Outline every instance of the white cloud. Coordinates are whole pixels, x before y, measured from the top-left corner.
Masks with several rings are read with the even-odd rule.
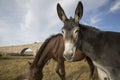
[[[91,12],[95,12],[99,10],[98,9],[106,4],[109,0],[98,0],[100,1],[92,0],[80,0],[83,2],[84,6],[84,11],[85,13],[93,11]]]
[[[87,24],[88,26],[88,24],[92,26],[96,26],[97,27],[99,22],[101,22],[103,20],[104,16],[108,14],[108,11],[104,11],[104,9],[102,10],[100,10],[100,8],[106,5],[109,1],[110,0],[100,0],[99,2],[95,0],[90,1],[92,0],[82,0],[84,5],[84,12],[83,19],[84,19],[83,23]]]
[[[120,0],[117,0],[112,6],[110,9],[110,12],[114,12],[120,10]]]
[[[63,8],[64,9],[66,14],[68,17],[73,16],[74,16],[74,12],[79,0],[42,0],[16,0],[8,1],[6,5],[6,1],[6,0],[4,0],[5,2],[3,3],[0,2],[0,38],[0,45],[6,44],[6,45],[26,43],[32,43],[38,41],[42,41],[44,40],[51,35],[55,33],[59,33],[63,24],[62,23],[59,19],[57,14],[56,7],[57,3],[60,3]],[[102,20],[101,17],[102,16],[101,12],[98,11],[98,7],[99,8],[107,3],[110,0],[100,0],[99,2],[95,0],[80,0],[83,2],[84,6],[84,16],[83,18],[87,16],[89,14],[90,17],[85,18],[88,19],[87,23],[90,24],[96,24]],[[10,13],[6,13],[7,10],[8,11],[12,12]],[[1,11],[3,10],[6,10],[5,12]],[[12,5],[13,7],[11,7]],[[12,19],[12,23],[11,21]],[[14,3],[14,6],[13,5]],[[93,13],[90,13],[91,12]]]
[[[22,30],[20,35],[24,37],[28,37],[24,39],[26,39],[27,42],[27,39],[32,38],[33,42],[35,39],[40,41],[41,39],[42,41],[51,35],[56,33],[60,32],[61,28],[62,27],[60,23],[61,23],[61,22],[58,17],[57,14],[56,7],[57,3],[59,3],[65,8],[69,8],[71,5],[72,7],[72,5],[74,1],[68,1],[70,0],[62,1],[57,1],[55,0],[51,2],[52,1],[46,1],[48,2],[44,1],[36,0],[31,0],[28,4],[27,2],[27,7],[26,14],[24,14],[24,23],[21,24],[21,28]]]
[[[91,19],[90,17],[90,22],[91,24],[95,24],[101,21],[102,20],[96,17],[92,17]]]

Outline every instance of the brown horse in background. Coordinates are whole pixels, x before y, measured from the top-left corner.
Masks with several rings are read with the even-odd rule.
[[[58,74],[61,79],[61,80],[65,80],[65,67],[64,63],[65,59],[63,57],[64,47],[63,38],[62,34],[56,34],[58,35],[54,35],[46,40],[45,41],[42,45],[37,53],[35,58],[33,62],[34,63],[30,63],[30,67],[29,72],[30,70],[29,75],[29,80],[42,80],[43,76],[43,75],[42,71],[44,66],[47,62],[49,60],[52,58],[56,61],[57,61],[56,73]],[[92,79],[94,70],[94,66],[90,58],[85,56],[79,49],[78,51],[77,49],[76,54],[73,59],[72,61],[79,61],[85,58],[86,58],[86,59],[88,63],[90,68],[90,73],[91,71],[90,75],[90,79]]]

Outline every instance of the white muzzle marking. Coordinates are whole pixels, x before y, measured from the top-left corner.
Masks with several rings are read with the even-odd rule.
[[[76,48],[75,48],[74,44],[73,44],[70,42],[65,42],[65,49],[63,55],[63,56],[66,60],[67,61],[72,61],[74,57]]]

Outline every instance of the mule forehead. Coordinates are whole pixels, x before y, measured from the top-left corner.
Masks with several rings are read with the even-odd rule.
[[[79,27],[77,23],[73,22],[68,22],[64,23],[64,25],[62,29],[69,31],[73,30],[74,29]]]

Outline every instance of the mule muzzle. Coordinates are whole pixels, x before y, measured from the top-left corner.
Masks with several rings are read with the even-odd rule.
[[[73,54],[74,53],[69,53],[67,54],[63,54],[63,58],[64,57],[66,61],[72,61],[74,57]]]

